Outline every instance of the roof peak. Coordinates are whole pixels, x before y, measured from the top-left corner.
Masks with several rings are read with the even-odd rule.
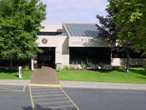
[[[94,25],[92,24],[96,25],[96,23],[89,23],[77,22],[65,22],[62,24],[69,24],[80,25],[78,24],[82,25],[86,25],[84,24],[90,25]]]

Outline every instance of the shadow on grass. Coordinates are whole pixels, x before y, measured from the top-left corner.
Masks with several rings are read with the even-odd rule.
[[[15,70],[4,69],[0,69],[0,74],[3,73],[9,74],[13,74],[14,73],[19,71],[15,69]]]
[[[70,69],[70,71],[93,71],[98,72],[96,71],[103,73],[108,73],[114,70],[110,69]]]
[[[19,75],[13,75],[16,76],[18,79],[19,77]]]
[[[130,71],[136,74],[140,74],[146,76],[146,70],[145,72],[144,68],[139,69],[133,68],[131,69],[130,70]]]
[[[87,69],[87,71],[90,70],[88,71],[93,71],[103,73],[109,73],[113,71],[114,70],[108,69]]]
[[[106,70],[102,69],[101,70],[99,69],[87,69],[90,71],[97,71],[101,73],[111,73],[113,71],[121,72],[126,74],[128,73],[124,70],[118,69],[108,70],[104,69]],[[140,74],[146,76],[146,72],[144,68],[130,68],[130,70],[129,68],[130,72],[137,74]]]

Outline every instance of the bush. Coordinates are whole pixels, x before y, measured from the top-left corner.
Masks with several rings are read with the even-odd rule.
[[[70,68],[66,65],[65,65],[62,70],[64,71],[68,71],[69,69]]]
[[[87,66],[82,60],[81,65],[82,69],[86,68]]]
[[[57,70],[58,72],[62,71],[62,68],[59,67]]]
[[[125,71],[125,67],[123,66],[121,66],[117,69],[120,71],[124,72]]]
[[[66,65],[62,68],[58,68],[57,71],[59,72],[64,71],[68,71],[69,69],[70,68]]]
[[[27,65],[26,65],[22,68],[24,71],[28,71],[29,70],[29,66]]]

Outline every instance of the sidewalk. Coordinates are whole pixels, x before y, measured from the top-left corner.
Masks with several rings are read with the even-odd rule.
[[[112,83],[98,82],[84,82],[70,81],[60,81],[61,86],[64,87],[79,88],[93,88],[97,89],[95,88],[102,89],[121,89],[136,90],[146,90],[146,84],[133,84],[119,83]]]
[[[35,85],[39,84],[44,85],[42,84],[53,85],[59,85],[59,81],[57,75],[56,70],[49,67],[46,67],[44,66],[40,69],[35,69],[33,72],[32,77],[30,81],[30,82],[32,85],[35,84],[33,85],[37,84]]]
[[[60,81],[60,83],[61,87],[65,87],[76,88],[93,88],[97,89],[95,88],[100,89],[120,89],[135,90],[146,90],[146,84],[134,84],[118,83],[111,83],[95,82],[86,82],[70,81]],[[30,80],[0,80],[0,85],[23,85],[28,86],[30,82]]]
[[[22,85],[26,86],[29,85],[30,81],[31,80],[9,80],[1,79],[0,81],[0,85]]]

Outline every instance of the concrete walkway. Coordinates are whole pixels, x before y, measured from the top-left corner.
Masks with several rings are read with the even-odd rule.
[[[28,86],[30,82],[30,80],[9,80],[1,79],[0,81],[0,85],[19,85]]]
[[[110,83],[96,82],[84,82],[70,81],[60,81],[61,86],[64,87],[79,88],[92,88],[107,89],[122,89],[137,90],[146,90],[146,84],[133,84],[119,83]]]
[[[32,77],[30,81],[30,84],[44,84],[55,85],[59,85],[59,81],[57,75],[56,70],[48,67],[41,67],[43,68],[34,70]]]
[[[119,89],[134,90],[146,90],[146,84],[134,84],[118,83],[110,83],[94,82],[85,82],[69,81],[60,81],[60,85],[63,87],[78,88],[93,88],[97,89],[95,88],[102,89]],[[30,81],[31,80],[0,80],[0,85],[24,85],[28,86]]]

